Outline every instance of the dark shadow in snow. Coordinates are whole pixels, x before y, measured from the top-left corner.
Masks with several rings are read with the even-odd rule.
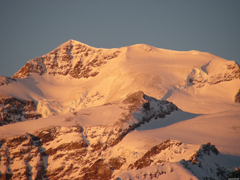
[[[240,163],[240,156],[221,154],[214,155],[212,149],[208,149],[208,151],[200,151],[202,152],[200,156],[196,156],[196,161],[189,161],[185,160],[185,159],[180,161],[185,168],[187,170],[191,173],[195,175],[198,179],[215,179],[217,176],[217,179],[239,179],[240,175],[239,168],[238,170]],[[202,162],[207,165],[201,165]],[[204,174],[205,178],[202,175]],[[202,148],[201,146],[201,150],[203,150]],[[200,164],[199,162],[200,159]]]
[[[169,126],[176,123],[183,121],[189,120],[199,116],[201,116],[201,114],[195,114],[186,112],[179,110],[177,111],[171,112],[171,114],[170,115],[166,115],[165,118],[160,118],[154,119],[154,118],[149,121],[148,123],[146,122],[139,127],[135,129],[137,130],[148,130],[160,128]]]
[[[160,99],[162,100],[166,100],[172,95],[173,91],[174,90],[169,89],[171,90],[168,90],[166,94]]]
[[[207,74],[208,74],[207,69],[208,64],[209,65],[211,61],[209,61],[209,62],[201,67],[202,71],[203,71]]]
[[[240,167],[240,156],[226,154],[222,154],[221,152],[221,156],[223,156],[223,158],[227,160],[230,164],[230,166],[236,167]]]

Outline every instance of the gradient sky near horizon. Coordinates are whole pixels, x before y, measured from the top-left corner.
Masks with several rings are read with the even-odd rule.
[[[25,0],[0,0],[0,75],[11,76],[27,63],[28,60],[44,55],[70,39],[73,39],[97,48],[115,48],[142,43],[151,45],[160,48],[184,51],[191,50],[197,50],[211,53],[229,60],[234,60],[240,64],[240,0],[160,0],[156,1],[152,0],[145,1],[139,0],[94,0],[88,1],[78,0],[43,0],[39,1]]]

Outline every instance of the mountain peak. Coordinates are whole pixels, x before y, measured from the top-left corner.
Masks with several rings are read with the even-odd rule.
[[[98,49],[87,45],[78,41],[71,39],[66,42],[62,44],[49,53],[42,56],[28,61],[26,65],[19,70],[18,72],[13,75],[13,78],[24,78],[28,76],[32,73],[36,73],[40,75],[47,73],[55,76],[56,74],[65,76],[68,75],[72,76],[74,78],[82,78],[95,77],[98,73],[97,69],[101,66],[105,64],[110,60],[115,58],[120,54],[120,50],[115,49],[111,50],[105,49]]]
[[[87,45],[83,43],[75,40],[73,39],[69,39],[69,40],[60,45],[59,47],[63,46],[74,45],[80,44]]]

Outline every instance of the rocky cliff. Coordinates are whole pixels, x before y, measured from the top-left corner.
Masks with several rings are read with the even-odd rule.
[[[115,49],[98,49],[73,40],[69,40],[49,53],[31,60],[11,78],[0,76],[0,125],[6,125],[0,127],[0,179],[80,179],[125,180],[142,179],[146,180],[155,179],[223,179],[239,177],[239,168],[234,169],[235,165],[239,167],[239,104],[232,101],[239,102],[240,71],[238,65],[233,61],[226,60],[208,53],[193,51],[182,52],[162,49],[143,44],[136,45]]]
[[[16,80],[16,79],[9,77],[4,76],[0,76],[0,86],[7,85],[10,83],[17,81]]]
[[[0,179],[47,179],[51,180],[60,179],[75,179],[84,180],[97,179],[101,180],[112,179],[122,180],[137,179],[156,179],[173,175],[178,176],[185,167],[189,172],[188,178],[212,179],[216,178],[235,177],[239,170],[228,169],[223,166],[219,162],[224,160],[214,145],[206,144],[200,147],[186,144],[182,142],[173,140],[166,140],[144,149],[140,152],[128,152],[121,143],[128,134],[133,131],[143,124],[158,119],[160,122],[165,116],[170,114],[175,111],[180,111],[175,105],[167,101],[160,101],[146,95],[141,92],[136,92],[123,100],[104,105],[106,109],[112,106],[117,106],[124,111],[120,119],[115,119],[113,125],[101,125],[83,126],[79,125],[64,127],[52,127],[27,133],[24,135],[1,139],[0,144],[0,151],[1,155],[0,164]],[[77,111],[72,117],[66,118],[66,121],[73,121],[78,115]],[[211,163],[206,163],[205,159],[211,159]]]
[[[23,78],[28,76],[32,73],[36,73],[40,75],[47,73],[53,75],[57,74],[65,76],[69,74],[72,78],[84,78],[93,77],[98,74],[98,68],[102,66],[119,55],[121,51],[112,49],[112,50],[99,49],[88,46],[79,42],[73,40],[69,40],[54,50],[47,54],[28,61],[26,65],[21,68],[18,72],[13,75],[13,78]]]
[[[234,62],[230,62],[232,63],[227,63],[215,68],[220,68],[221,70],[215,73],[209,75],[207,71],[202,69],[196,68],[195,67],[189,75],[187,80],[193,85],[195,85],[199,88],[205,86],[206,83],[210,85],[218,84],[218,83],[235,80],[236,79],[240,79],[240,70],[239,65]]]
[[[0,95],[0,125],[10,124],[12,123],[21,122],[23,121],[37,119],[42,117],[42,115],[36,112],[36,105],[34,101],[30,100],[21,100],[17,98],[5,95]]]

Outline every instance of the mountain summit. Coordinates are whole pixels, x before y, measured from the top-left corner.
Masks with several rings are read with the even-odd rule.
[[[0,76],[0,132],[0,179],[82,179],[122,180],[129,179],[222,179],[239,177],[240,147],[239,140],[240,120],[240,106],[238,99],[240,90],[240,68],[234,61],[229,61],[209,53],[194,50],[190,51],[176,51],[157,48],[146,44],[140,44],[124,47],[111,49],[95,48],[74,40],[69,40],[47,54],[28,61],[13,77]]]
[[[32,60],[28,61],[26,65],[13,75],[13,78],[23,78],[29,76],[29,74],[34,73],[41,75],[46,73],[54,75],[57,74],[65,76],[69,74],[72,78],[85,78],[97,76],[98,72],[96,70],[97,67],[100,67],[107,62],[107,61],[117,57],[121,51],[115,51],[98,49],[91,47],[79,42],[73,40],[69,40],[61,45],[60,46],[44,56],[38,57]]]
[[[233,61],[229,61],[208,53],[196,51],[177,51],[161,49],[151,46],[143,44],[138,44],[126,47],[111,49],[94,48],[74,40],[69,40],[47,54],[28,61],[11,79],[23,79],[18,81],[22,83],[25,93],[15,92],[14,88],[9,89],[5,87],[3,94],[12,95],[23,99],[34,100],[38,102],[40,111],[46,107],[57,103],[60,108],[53,108],[52,114],[57,114],[93,106],[99,105],[120,99],[125,97],[140,90],[149,95],[158,99],[167,99],[177,101],[180,108],[185,108],[186,103],[186,99],[194,93],[202,97],[204,91],[207,96],[211,96],[220,100],[220,103],[233,102],[239,88],[238,84],[240,77],[240,70],[238,65]],[[218,112],[217,108],[212,108],[212,104],[207,102],[205,111],[199,108],[194,105],[191,111],[195,113]],[[32,88],[22,81],[28,77],[30,78]],[[223,82],[236,82],[229,86],[225,86]],[[15,81],[11,80],[1,83],[8,84]],[[49,113],[45,109],[44,117]],[[13,87],[18,83],[11,83]],[[220,86],[211,86],[219,83]]]

